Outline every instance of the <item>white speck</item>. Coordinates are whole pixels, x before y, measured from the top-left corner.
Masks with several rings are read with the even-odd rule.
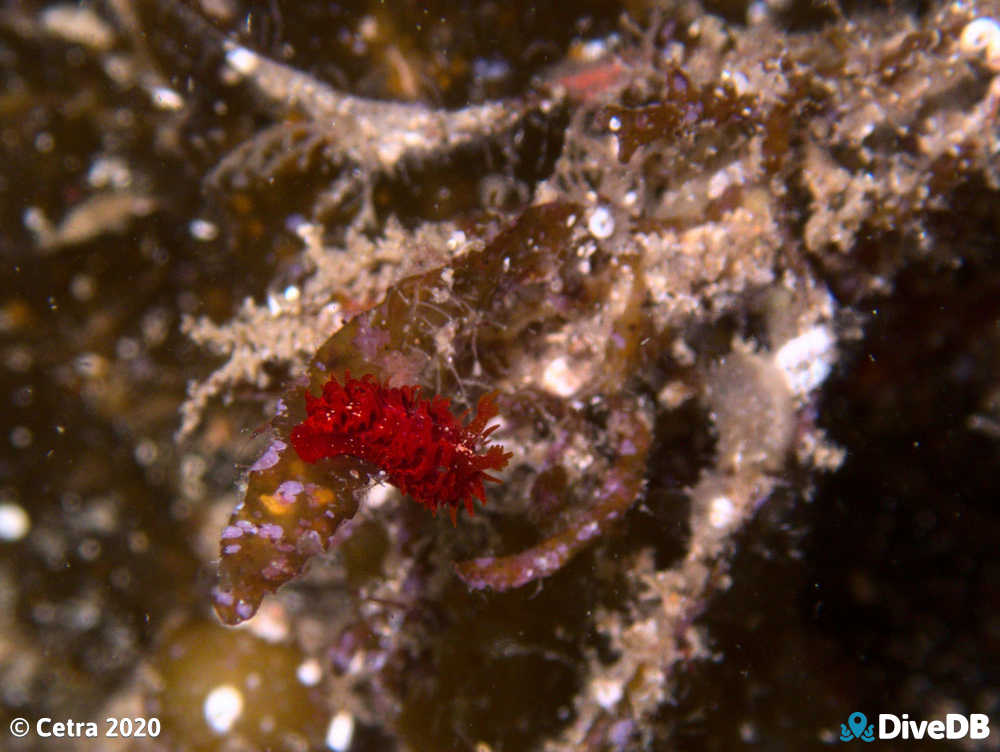
[[[830,373],[835,355],[835,339],[826,325],[817,325],[799,336],[787,341],[775,354],[775,363],[782,372],[792,393],[797,396],[805,395],[820,385]]]
[[[376,150],[379,160],[387,165],[397,162],[403,154],[405,147],[401,141],[397,140],[391,140],[376,144]]]
[[[752,722],[746,721],[741,723],[739,729],[741,740],[744,744],[755,744],[758,740],[758,735],[756,726]]]
[[[424,135],[418,131],[407,130],[402,133],[402,141],[408,146],[420,146],[424,141]]]
[[[296,673],[297,678],[303,685],[311,687],[317,685],[322,677],[322,670],[318,661],[313,658],[309,658],[301,663],[298,667]]]
[[[295,214],[289,217],[286,221],[286,226],[290,231],[295,233],[306,245],[317,246],[321,245],[321,234],[322,228],[316,224],[308,222],[300,215]]]
[[[752,3],[748,7],[746,13],[747,24],[750,26],[760,25],[766,22],[770,17],[770,12],[766,3],[761,0]]]
[[[726,167],[717,171],[710,179],[706,191],[707,197],[711,200],[718,198],[724,193],[726,189],[733,185],[738,185],[745,182],[745,176],[742,167],[737,163],[733,163]]]
[[[746,94],[749,89],[749,81],[746,75],[740,71],[734,71],[724,70],[721,75],[722,81],[730,84],[737,95],[740,96]]]
[[[608,122],[608,126],[609,130],[613,132],[617,132],[621,129],[622,125],[621,121],[617,116],[612,116]]]
[[[707,197],[711,200],[719,198],[728,186],[730,181],[727,173],[725,169],[715,172],[709,182],[707,188]]]
[[[574,57],[581,62],[595,62],[599,60],[607,54],[608,46],[608,41],[604,39],[590,39],[578,42],[574,45],[571,51]]]
[[[120,190],[127,188],[132,184],[132,174],[126,162],[119,157],[100,157],[95,159],[87,173],[87,181],[94,188],[112,188]]]
[[[376,509],[382,506],[393,494],[393,487],[385,483],[381,483],[374,486],[369,490],[366,502],[367,506],[372,509]]]
[[[213,731],[220,735],[228,732],[242,713],[244,704],[242,693],[236,688],[231,685],[221,685],[216,687],[206,696],[203,707],[203,711],[206,721]]]
[[[623,695],[623,687],[620,681],[609,679],[597,679],[592,682],[591,689],[595,699],[600,706],[607,710],[611,710],[619,701]]]
[[[108,51],[114,42],[114,34],[112,28],[107,24],[90,8],[78,7],[74,4],[68,3],[49,7],[43,12],[41,19],[43,28],[48,32],[69,42],[80,44],[99,51]]]
[[[609,237],[614,233],[615,227],[614,220],[609,209],[604,206],[597,206],[590,214],[588,222],[588,229],[595,238],[601,239],[605,239]]]
[[[327,730],[326,739],[325,739],[327,747],[335,752],[346,752],[350,747],[352,742],[354,729],[354,720],[353,715],[345,711],[340,711],[332,718]]]
[[[2,503],[0,507],[0,541],[11,542],[19,540],[25,537],[30,529],[31,523],[30,517],[20,505],[13,503]]]
[[[282,311],[281,301],[272,293],[269,293],[267,302],[269,312],[272,317],[277,317]]]
[[[729,526],[734,516],[735,511],[735,507],[732,501],[728,497],[720,496],[713,499],[710,505],[709,516],[709,521],[712,526],[716,528],[724,528]]]
[[[152,89],[151,94],[154,105],[158,108],[163,110],[174,111],[181,109],[184,105],[184,99],[175,91],[167,87],[159,86]]]
[[[237,72],[245,76],[252,74],[256,69],[260,62],[259,57],[253,51],[241,46],[234,46],[226,53],[226,60],[228,65]]]
[[[967,24],[960,35],[959,48],[962,53],[969,57],[977,57],[982,56],[987,67],[994,71],[1000,71],[1000,26],[995,19],[988,17],[980,17]]]
[[[300,297],[300,291],[298,287],[294,285],[290,285],[283,290],[283,295],[286,301],[291,302],[297,301]]]
[[[34,206],[27,207],[22,215],[22,220],[26,228],[34,233],[39,235],[53,231],[50,220],[46,216],[44,212],[41,208]]]
[[[360,36],[366,41],[370,42],[375,40],[379,35],[378,23],[375,17],[370,15],[365,15],[360,21],[358,28]]]
[[[546,367],[542,377],[543,386],[547,390],[562,397],[568,397],[574,394],[585,381],[585,373],[582,369],[572,370],[566,357],[559,356],[551,361]]]
[[[282,452],[287,448],[287,444],[279,440],[274,440],[265,452],[254,464],[250,469],[251,472],[257,472],[269,469],[278,463]]]
[[[451,233],[447,242],[447,246],[449,250],[454,251],[463,245],[467,241],[466,234],[460,230],[456,230]]]
[[[204,242],[208,242],[216,239],[219,234],[219,229],[217,225],[207,220],[195,218],[189,223],[188,228],[190,235],[197,240]]]

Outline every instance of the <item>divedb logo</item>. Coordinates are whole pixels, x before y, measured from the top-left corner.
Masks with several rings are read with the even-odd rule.
[[[899,715],[884,713],[878,715],[876,732],[876,724],[869,723],[865,714],[857,711],[850,714],[846,723],[840,724],[841,730],[840,739],[843,743],[858,740],[865,742],[871,742],[877,740],[944,740],[965,739],[980,740],[988,737],[990,733],[988,716],[984,714],[965,714],[950,713],[942,720],[912,720],[907,713]]]

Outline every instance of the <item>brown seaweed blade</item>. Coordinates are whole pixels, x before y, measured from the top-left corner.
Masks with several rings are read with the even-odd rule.
[[[454,567],[457,574],[470,588],[503,591],[516,588],[551,575],[567,564],[572,558],[603,533],[632,506],[643,490],[647,458],[651,442],[651,431],[638,416],[639,411],[635,410],[633,419],[618,421],[627,428],[616,437],[620,455],[599,486],[597,502],[559,532],[535,546],[519,553],[500,557],[481,557],[458,563]]]
[[[370,477],[365,464],[347,456],[307,465],[286,442],[276,438],[250,471],[245,499],[236,508],[221,535],[218,583],[212,595],[215,610],[224,624],[235,625],[252,617],[266,594],[275,592],[280,586],[299,575],[310,557],[330,548],[338,527],[354,515],[358,507],[358,498],[367,486]]]
[[[439,352],[437,332],[452,324],[456,349],[468,348],[474,339],[485,349],[507,347],[533,322],[562,318],[573,309],[585,310],[593,302],[601,283],[567,277],[575,258],[569,236],[578,207],[568,204],[551,204],[528,209],[517,222],[497,235],[483,251],[470,253],[447,265],[403,280],[389,290],[384,300],[345,324],[319,347],[304,377],[285,393],[281,410],[272,424],[276,435],[271,445],[250,471],[245,499],[236,509],[222,534],[218,585],[212,596],[216,611],[225,624],[237,624],[251,617],[267,594],[299,575],[310,557],[329,548],[339,524],[352,516],[376,466],[345,456],[309,464],[301,459],[289,441],[289,429],[304,418],[303,384],[316,396],[331,377],[346,378],[346,373],[370,374],[380,382],[429,386],[433,377],[445,378],[446,387],[459,388]],[[479,431],[494,413],[490,396],[479,403],[484,410],[470,425]],[[490,455],[494,466],[507,459],[499,448]],[[639,488],[625,500],[617,500],[626,509]]]

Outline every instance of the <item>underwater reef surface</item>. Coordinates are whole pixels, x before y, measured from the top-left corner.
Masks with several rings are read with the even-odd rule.
[[[447,750],[820,749],[837,742],[852,712],[927,720],[980,712],[1000,724],[998,444],[1000,425],[1000,2],[809,2],[805,0],[524,3],[245,2],[241,0],[110,0],[93,3],[9,2],[0,7],[0,247],[9,283],[0,297],[0,439],[0,748],[15,750]],[[39,719],[97,723],[98,737],[39,738]],[[151,719],[140,738],[108,739],[106,718]],[[995,733],[962,749],[997,749]]]

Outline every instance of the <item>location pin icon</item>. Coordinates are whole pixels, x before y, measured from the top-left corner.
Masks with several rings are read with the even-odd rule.
[[[860,739],[861,738],[867,724],[866,716],[860,712],[853,712],[848,719],[848,723],[856,738]]]

